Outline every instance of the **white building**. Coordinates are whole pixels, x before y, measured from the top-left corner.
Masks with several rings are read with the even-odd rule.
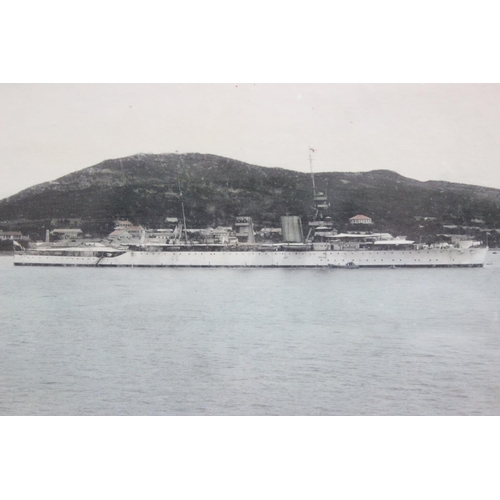
[[[372,219],[364,215],[357,215],[355,216],[350,218],[349,220],[350,224],[372,224]]]
[[[133,237],[140,238],[143,232],[144,234],[145,230],[141,225],[137,225],[139,226],[131,226],[126,229]]]
[[[4,231],[0,230],[0,240],[13,240],[17,241],[24,240],[29,240],[29,236],[23,236],[21,232],[17,231]]]
[[[108,239],[115,242],[121,243],[125,242],[128,243],[132,242],[136,238],[132,235],[125,229],[117,229],[108,235]]]
[[[133,227],[133,225],[130,221],[126,220],[116,220],[115,223],[115,230],[121,230],[126,229],[128,230],[129,228]]]

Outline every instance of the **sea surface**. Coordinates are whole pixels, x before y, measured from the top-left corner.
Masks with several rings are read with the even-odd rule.
[[[500,253],[490,252],[486,267],[478,269],[197,269],[13,267],[11,256],[0,256],[0,415],[500,415]]]

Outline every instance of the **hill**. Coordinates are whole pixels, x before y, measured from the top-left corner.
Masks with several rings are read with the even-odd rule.
[[[37,185],[0,201],[1,229],[15,229],[43,234],[52,219],[82,218],[85,232],[104,233],[111,231],[115,218],[125,218],[148,227],[160,227],[166,216],[181,216],[179,186],[185,203],[188,225],[192,227],[231,225],[237,215],[250,215],[257,225],[279,224],[279,216],[286,213],[295,214],[307,219],[312,209],[312,191],[310,174],[276,168],[261,167],[218,156],[193,153],[189,154],[135,155],[130,157],[109,160],[49,182]],[[500,190],[476,186],[437,181],[419,182],[385,169],[359,173],[333,172],[315,174],[316,186],[327,192],[331,207],[331,215],[339,229],[343,229],[349,218],[357,214],[367,215],[374,220],[376,227],[399,234],[418,235],[435,229],[436,224],[474,225],[474,219],[482,219],[485,227],[495,227],[500,224]],[[431,218],[424,223],[414,217]]]

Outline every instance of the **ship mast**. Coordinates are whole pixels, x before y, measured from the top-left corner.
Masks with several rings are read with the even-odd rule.
[[[177,176],[179,193],[179,198],[181,202],[183,221],[184,232],[186,244],[188,244],[187,230],[186,223],[185,211],[182,194],[180,183],[179,174],[179,172],[177,172]]]
[[[181,203],[182,215],[183,222],[179,223],[177,219],[178,227],[180,226],[180,230],[178,236],[177,234],[175,238],[179,243],[182,238],[182,230],[184,230],[184,235],[186,244],[188,244],[188,239],[186,223],[185,209],[184,204],[180,181],[179,168],[179,163],[176,170],[178,186],[178,194],[174,193],[170,188],[169,193],[178,199]],[[183,160],[182,155],[180,159],[180,163],[183,167]]]
[[[314,175],[313,162],[312,153],[316,152],[316,149],[309,147],[309,160],[313,191],[313,197],[315,213],[311,222],[309,222],[309,230],[306,241],[311,242],[314,237],[314,232],[316,228],[321,227],[331,229],[333,226],[332,221],[324,221],[324,211],[328,209],[330,205],[327,201],[326,193],[316,190],[316,187]]]
[[[317,195],[316,194],[315,187],[315,181],[314,177],[313,164],[312,153],[316,151],[316,150],[310,147],[309,148],[309,159],[311,176],[312,180],[313,192],[313,196]]]

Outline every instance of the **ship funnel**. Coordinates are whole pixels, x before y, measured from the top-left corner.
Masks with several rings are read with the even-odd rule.
[[[253,225],[251,217],[241,216],[236,218],[235,226],[236,228],[236,235],[239,241],[243,243],[254,244],[255,242],[254,232]]]
[[[297,216],[281,216],[282,233],[283,237],[283,242],[288,243],[303,243],[304,239],[303,235],[301,219]]]

